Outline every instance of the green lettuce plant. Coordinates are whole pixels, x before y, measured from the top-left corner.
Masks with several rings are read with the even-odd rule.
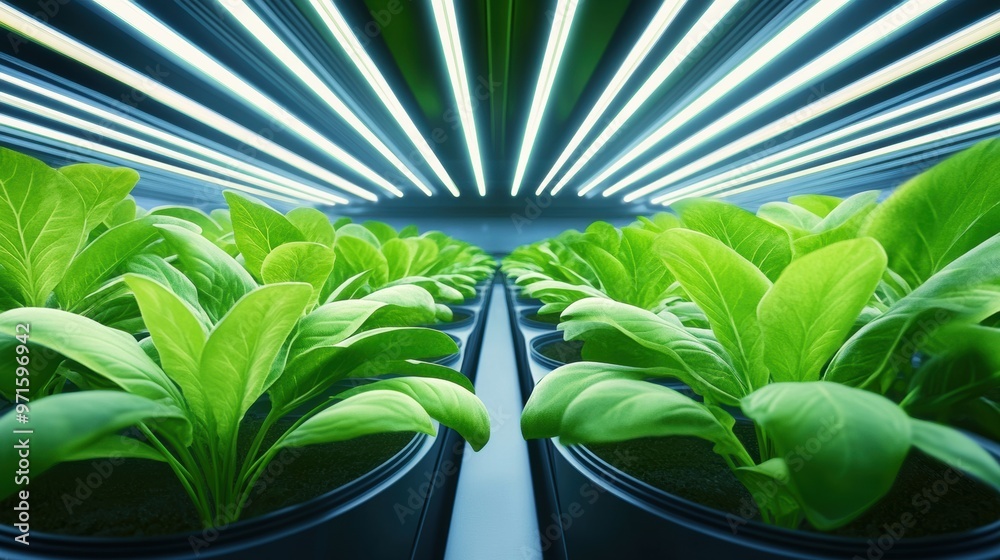
[[[301,282],[282,282],[256,287],[241,266],[215,266],[230,257],[199,235],[171,225],[169,234],[196,247],[199,239],[211,248],[200,253],[182,249],[177,260],[202,276],[197,289],[208,310],[175,293],[170,287],[149,277],[129,273],[124,279],[138,302],[150,336],[144,341],[81,316],[56,309],[20,308],[0,314],[0,337],[10,338],[19,324],[30,325],[31,342],[72,360],[74,380],[87,390],[42,398],[31,405],[30,423],[18,423],[13,409],[0,419],[8,444],[15,428],[33,429],[32,477],[60,462],[114,455],[166,461],[183,485],[207,527],[237,520],[258,478],[280,449],[349,439],[368,434],[399,431],[434,434],[433,419],[455,429],[479,450],[489,438],[489,418],[467,378],[449,368],[419,361],[458,351],[453,339],[432,329],[398,326],[425,322],[434,315],[434,302],[426,292],[413,286],[396,287],[360,299],[328,303],[312,308],[315,286]],[[244,457],[237,452],[239,431],[248,429],[247,411],[266,394],[269,406]],[[337,393],[315,406],[314,401],[340,380],[382,377],[392,376]],[[282,418],[303,407],[310,407],[269,445],[262,443]],[[19,487],[11,477],[0,488],[0,495],[7,496]],[[119,435],[122,429],[136,425],[144,439]],[[16,470],[14,454],[4,454],[3,466]],[[206,254],[218,257],[218,262],[204,260]]]
[[[667,308],[654,312],[603,298],[583,299],[566,308],[559,327],[568,340],[584,340],[583,361],[554,370],[537,385],[522,415],[522,430],[527,438],[560,437],[566,444],[612,442],[649,436],[690,435],[708,439],[754,497],[766,522],[796,528],[804,518],[819,529],[834,529],[857,517],[888,492],[907,453],[914,447],[1000,489],[1000,468],[989,454],[960,432],[935,422],[954,424],[996,437],[1000,380],[995,318],[1000,310],[1000,143],[991,139],[948,160],[900,187],[880,206],[874,191],[843,199],[821,195],[803,195],[763,206],[756,215],[719,201],[693,200],[675,204],[681,227],[662,228],[655,247],[678,286],[671,289],[698,307],[710,328],[695,327]],[[756,429],[759,457],[753,457],[731,431],[739,408]],[[690,386],[701,402],[648,380],[676,379]],[[818,437],[823,447],[806,462],[788,453]]]

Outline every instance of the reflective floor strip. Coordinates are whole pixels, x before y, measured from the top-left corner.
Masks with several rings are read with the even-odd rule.
[[[519,423],[521,400],[512,334],[510,328],[507,305],[502,283],[493,284],[493,292],[487,317],[476,382],[476,393],[485,404],[491,418],[492,430],[490,443],[480,453],[473,453],[468,446],[463,456],[454,509],[445,554],[445,560],[528,560],[539,557],[539,536],[527,447],[521,435]]]

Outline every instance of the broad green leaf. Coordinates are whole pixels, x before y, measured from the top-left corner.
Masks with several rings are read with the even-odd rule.
[[[672,205],[679,211],[685,227],[715,238],[731,248],[762,271],[773,282],[792,259],[792,247],[789,235],[784,229],[732,204],[710,199],[686,199]]]
[[[420,236],[418,228],[414,225],[409,225],[404,227],[399,231],[398,236],[400,238],[412,238]]]
[[[673,214],[666,212],[659,212],[650,217],[639,216],[637,219],[643,229],[657,233],[676,228],[681,226],[681,220]]]
[[[421,328],[378,328],[357,332],[384,304],[377,306],[372,302],[354,301],[338,303],[349,304],[356,309],[348,316],[345,310],[327,311],[323,314],[317,314],[318,310],[305,317],[297,330],[289,351],[290,359],[283,373],[270,388],[271,400],[279,410],[292,407],[304,399],[329,387],[332,383],[364,368],[373,375],[393,372],[384,370],[391,364],[406,359],[431,359],[449,355],[459,351],[457,346],[448,334],[431,329]],[[336,322],[342,316],[343,323]]]
[[[129,260],[125,267],[125,272],[136,274],[152,279],[167,287],[176,295],[186,302],[195,312],[201,322],[209,325],[209,320],[202,309],[199,300],[198,291],[190,279],[161,257],[154,255],[139,255]]]
[[[208,333],[194,310],[166,287],[153,280],[138,275],[130,274],[125,276],[125,281],[134,294],[159,357],[159,362],[164,372],[181,388],[184,398],[195,418],[205,426],[211,425],[211,397],[203,388],[200,364]]]
[[[900,275],[912,286],[917,286],[967,252],[1000,232],[1000,138],[982,142],[948,159],[902,185],[878,207],[862,234],[876,238],[885,248],[889,256],[889,267]]]
[[[837,242],[857,238],[860,230],[867,221],[871,213],[877,206],[878,191],[868,191],[853,195],[840,204],[818,224],[814,227],[811,233],[795,239],[794,244],[794,250],[796,258]]]
[[[103,222],[108,228],[112,228],[134,220],[138,218],[137,211],[137,207],[134,199],[130,196],[116,203]]]
[[[347,217],[341,217],[333,220],[332,224],[333,224],[335,230],[339,230],[344,226],[352,223],[351,218]]]
[[[358,298],[363,293],[367,292],[367,283],[372,271],[370,270],[365,270],[354,275],[342,281],[331,289],[330,287],[336,275],[331,275],[328,279],[327,284],[324,288],[324,292],[328,289],[332,290],[329,295],[325,298],[326,303]]]
[[[829,530],[844,525],[860,515],[889,491],[911,446],[911,421],[901,409],[888,399],[870,392],[851,388],[835,383],[811,382],[807,383],[774,383],[757,391],[742,400],[741,408],[764,432],[773,443],[775,455],[789,461],[790,486],[811,524],[821,530]],[[808,448],[808,459],[800,452]]]
[[[200,228],[200,233],[211,241],[215,242],[227,232],[207,214],[198,209],[181,206],[164,206],[150,210],[147,216],[168,216],[192,223]]]
[[[1,266],[0,268],[0,312],[17,307],[24,306],[18,288],[13,282],[13,280]]]
[[[716,453],[738,457],[746,464],[753,462],[732,431],[733,419],[720,410],[714,411],[709,407],[662,385],[630,379],[609,379],[594,383],[579,393],[567,406],[560,427],[559,437],[564,444],[617,442],[646,437],[693,436],[713,442]]]
[[[76,164],[58,169],[60,173],[71,181],[82,200],[86,218],[85,232],[89,232],[106,219],[116,206],[125,199],[139,180],[139,174],[132,169],[120,167],[111,167],[95,164]]]
[[[332,277],[345,280],[361,272],[368,270],[372,271],[369,280],[371,286],[377,288],[383,286],[388,282],[388,264],[385,258],[376,246],[362,239],[350,235],[340,234],[335,245],[336,266]]]
[[[288,212],[285,217],[293,225],[299,230],[307,241],[318,243],[327,247],[332,248],[336,238],[336,233],[333,226],[325,214],[315,208],[303,207],[299,207]]]
[[[435,435],[435,429],[432,420],[421,406],[415,400],[400,392],[384,390],[360,394],[330,406],[304,422],[279,442],[279,446],[296,447],[347,440],[366,435],[394,432],[415,432]]]
[[[840,242],[797,259],[790,264],[759,303],[758,315],[764,343],[764,360],[774,381],[817,381],[823,367],[844,342],[859,315],[871,297],[885,270],[886,257],[879,244],[870,238]]]
[[[455,430],[477,451],[485,446],[490,436],[490,424],[489,415],[481,401],[472,393],[459,385],[440,379],[416,377],[403,377],[379,381],[349,390],[337,396],[350,400],[352,396],[374,391],[386,390],[398,392],[407,395],[420,404],[430,417]]]
[[[170,224],[184,227],[185,221],[157,215],[149,215],[110,229],[84,248],[68,268],[65,276],[55,288],[55,294],[62,308],[76,311],[79,303],[113,277],[121,275],[134,257],[149,251],[150,245],[162,239],[161,231],[156,224]]]
[[[265,284],[272,284],[286,282],[304,282],[313,286],[313,296],[311,301],[315,303],[318,299],[322,289],[334,268],[335,254],[332,248],[314,242],[290,242],[275,248],[264,260],[261,270],[261,278]]]
[[[775,457],[753,466],[737,467],[733,472],[740,481],[749,491],[760,509],[768,512],[775,524],[786,527],[796,527],[801,519],[801,508],[794,494],[789,487],[790,477],[788,464],[783,458]]]
[[[286,283],[263,286],[244,296],[216,326],[209,336],[202,353],[200,368],[204,392],[211,397],[218,436],[225,442],[236,436],[238,424],[247,410],[267,389],[265,385],[275,359],[312,296],[312,287],[303,283]]]
[[[230,256],[202,236],[176,226],[160,225],[164,238],[177,257],[173,264],[179,270],[189,279],[198,291],[198,298],[201,306],[212,321],[217,323],[228,312],[239,299],[257,287],[256,283],[247,271]]]
[[[160,462],[166,462],[165,456],[159,451],[151,446],[136,439],[124,435],[116,434],[104,437],[91,443],[75,452],[70,453],[63,457],[62,461],[80,461],[105,458],[129,458],[153,460]]]
[[[1000,490],[1000,466],[992,456],[978,444],[963,433],[948,427],[915,419],[911,419],[913,445],[929,455],[951,466],[968,473],[999,490]]]
[[[377,236],[365,227],[359,224],[347,224],[337,229],[338,240],[344,237],[351,237],[355,239],[364,241],[374,248],[378,248],[381,244]]]
[[[375,301],[387,304],[376,311],[365,324],[367,328],[390,327],[405,327],[427,325],[434,322],[436,310],[435,301],[429,292],[417,286],[409,285],[383,288],[361,298],[365,301]]]
[[[88,208],[70,179],[40,161],[5,148],[0,148],[0,267],[18,291],[18,300],[29,306],[44,306],[49,295],[63,277],[85,236]]]
[[[432,296],[435,301],[447,303],[458,304],[463,302],[466,296],[463,292],[442,282],[434,278],[412,276],[392,281],[384,285],[386,287],[392,287],[413,286],[418,287],[427,292]]]
[[[0,314],[0,332],[4,338],[12,338],[17,324],[30,324],[30,340],[84,366],[128,392],[184,410],[183,400],[175,385],[164,373],[141,349],[133,336],[102,325],[90,319],[60,310],[39,308],[20,308]]]
[[[447,366],[417,360],[405,359],[403,360],[376,360],[363,363],[348,374],[345,378],[367,378],[387,376],[398,377],[416,377],[440,379],[457,385],[474,394],[475,390],[471,380],[463,374]]]
[[[521,420],[522,435],[527,439],[554,438],[562,434],[562,421],[568,406],[585,388],[602,381],[612,379],[628,379],[639,380],[650,377],[648,368],[638,368],[602,363],[578,362],[562,366],[545,375],[534,387],[522,413]]]
[[[244,258],[247,268],[254,278],[260,279],[262,262],[272,250],[285,243],[306,241],[304,235],[282,215],[261,202],[249,200],[231,191],[226,191],[224,195],[229,205],[232,218],[236,244]]]
[[[758,322],[757,309],[762,299],[771,287],[771,282],[756,266],[720,241],[696,231],[677,229],[664,233],[657,246],[666,266],[682,285],[685,291],[705,314],[716,337],[729,354],[750,390],[761,387],[768,382],[768,371],[764,361],[764,342]]]
[[[625,286],[628,293],[627,298],[624,302],[646,309],[653,309],[662,299],[664,294],[675,279],[668,269],[664,267],[662,261],[654,248],[659,234],[635,228],[626,227],[621,230],[621,238],[617,259],[622,265],[625,271]]]
[[[788,198],[788,202],[804,209],[822,218],[824,218],[842,202],[842,199],[833,196],[818,194],[806,194],[804,195],[793,195]]]
[[[398,238],[398,236],[394,228],[385,223],[376,221],[367,221],[363,223],[363,227],[369,230],[377,239],[379,245],[383,245],[390,240]]]
[[[635,367],[661,368],[675,378],[691,386],[699,395],[721,404],[733,405],[750,392],[731,364],[682,326],[679,321],[675,323],[642,309],[604,299],[591,298],[574,303],[564,311],[558,329],[564,332],[566,340],[584,340],[584,360],[601,361]]]
[[[978,322],[1000,310],[1000,233],[954,261],[906,296],[893,304],[886,313],[864,326],[845,343],[834,357],[825,375],[826,380],[885,392],[901,373],[908,371],[912,357],[917,349],[917,342],[951,321],[959,320]]]
[[[820,217],[796,205],[778,201],[773,201],[761,205],[757,212],[756,216],[781,227],[787,231],[793,239],[806,235],[821,222]]]
[[[388,280],[397,280],[411,275],[411,265],[414,259],[414,250],[417,248],[412,244],[401,239],[389,239],[381,246],[381,251],[385,258],[388,266]]]
[[[61,462],[74,459],[93,445],[100,445],[108,437],[126,428],[148,420],[161,419],[180,424],[186,421],[180,411],[136,395],[113,391],[83,391],[50,396],[32,403],[28,423],[18,423],[14,409],[0,417],[0,426],[5,452],[1,455],[0,464],[11,476],[5,476],[0,484],[0,497],[7,497],[18,489],[13,473],[18,470],[19,455],[15,450],[20,440],[30,440],[30,473],[33,478]],[[31,429],[31,435],[16,434],[14,430]]]

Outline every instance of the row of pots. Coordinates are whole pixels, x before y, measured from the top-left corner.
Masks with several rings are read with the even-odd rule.
[[[141,538],[106,538],[94,536],[67,536],[31,531],[29,547],[14,541],[15,529],[7,524],[0,528],[0,556],[14,560],[81,558],[142,558],[175,559],[195,557],[238,560],[274,559],[293,551],[298,557],[389,558],[440,558],[445,547],[463,451],[468,447],[456,432],[441,426],[436,438],[425,436],[386,438],[389,448],[378,450],[389,455],[356,479],[296,503],[214,529]],[[446,331],[458,344],[461,352],[436,360],[462,372],[474,381],[491,289],[490,283],[479,286],[479,296],[453,308],[455,321],[433,327]],[[68,483],[60,503],[31,502],[32,509],[80,506],[77,515],[85,515],[87,501],[102,502],[100,494],[117,484],[117,468],[124,474],[130,467],[122,467],[119,460],[101,471],[103,463],[78,461],[55,467],[66,471],[53,478],[79,483],[74,487]],[[286,462],[293,477],[297,455],[283,462],[280,454],[275,460],[274,493],[287,492],[280,486],[294,481],[280,479]],[[327,480],[308,480],[313,471],[299,467],[303,479],[298,484],[322,488]],[[122,504],[120,515],[143,515],[148,512],[130,511]],[[99,530],[101,518],[90,525]]]
[[[963,504],[925,506],[925,502],[947,504],[936,479],[927,487],[932,495],[901,508],[902,514],[871,527],[870,537],[844,536],[804,530],[788,530],[759,522],[751,496],[737,484],[729,488],[723,478],[701,466],[714,456],[697,448],[698,444],[671,438],[676,441],[641,440],[618,445],[566,447],[553,440],[528,441],[538,509],[540,540],[536,551],[544,558],[573,560],[616,557],[735,558],[746,559],[799,558],[817,559],[854,558],[877,560],[895,558],[944,558],[975,559],[1000,558],[1000,519],[970,531],[907,539],[907,534],[920,522],[936,525],[949,515],[960,515]],[[518,286],[505,279],[524,401],[540,378],[562,364],[581,360],[579,345],[564,342],[554,320],[537,315],[541,302],[523,296]],[[651,463],[691,446],[693,457],[674,470],[659,472]],[[1000,459],[1000,444],[971,435],[992,454]],[[695,500],[713,495],[730,509],[708,507]],[[684,387],[673,383],[671,387],[692,394]],[[752,426],[744,420],[747,431],[752,435]],[[673,480],[662,480],[667,471]]]

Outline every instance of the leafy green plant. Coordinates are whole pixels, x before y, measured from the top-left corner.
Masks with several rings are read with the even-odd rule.
[[[476,283],[491,277],[495,265],[490,257],[477,248],[434,232],[419,236],[399,233],[385,223],[371,221],[361,225],[342,220],[333,224],[319,211],[306,208],[295,209],[284,216],[261,202],[248,199],[228,191],[225,195],[230,207],[235,243],[247,269],[256,280],[266,283],[282,279],[298,279],[314,285],[316,302],[325,302],[359,297],[385,287],[415,285],[424,288],[440,303],[459,303],[476,295]],[[441,304],[438,308],[438,317],[447,321],[451,316],[450,309]]]
[[[404,326],[424,323],[435,314],[434,302],[426,292],[412,285],[390,288],[359,299],[327,303],[311,309],[316,286],[301,282],[283,282],[257,287],[247,273],[227,255],[198,234],[176,226],[164,226],[167,237],[178,249],[178,264],[195,277],[196,303],[175,293],[171,287],[145,275],[127,274],[124,280],[135,296],[151,336],[143,341],[78,315],[55,309],[23,308],[0,313],[0,341],[8,348],[17,324],[30,324],[30,340],[73,361],[73,381],[88,390],[43,398],[33,405],[30,423],[17,425],[14,410],[0,418],[8,440],[15,426],[34,430],[40,455],[33,455],[32,477],[59,462],[113,454],[165,461],[185,487],[206,527],[238,519],[255,482],[280,449],[349,439],[367,434],[398,431],[434,434],[432,418],[459,431],[478,451],[489,439],[489,418],[467,378],[446,367],[420,361],[458,351],[452,339],[440,331]],[[236,451],[241,428],[248,429],[247,411],[266,394],[270,405],[244,458]],[[387,376],[391,378],[365,383],[313,403],[339,381]],[[263,443],[280,419],[303,407],[309,408],[268,446]],[[119,435],[123,428],[135,425],[144,436],[143,440]],[[0,495],[6,496],[18,489],[13,477],[0,486]],[[13,469],[14,455],[6,453],[1,463]]]
[[[886,333],[895,314],[909,316],[908,303],[851,334],[885,273],[887,258],[878,242],[867,237],[836,242],[793,259],[772,282],[756,265],[719,239],[688,229],[672,229],[661,234],[657,246],[667,269],[706,317],[710,330],[691,328],[666,309],[657,313],[606,299],[585,299],[566,308],[559,327],[568,340],[584,340],[583,361],[553,370],[537,385],[524,410],[521,427],[526,438],[559,437],[567,443],[601,443],[649,436],[690,435],[709,440],[755,497],[772,495],[759,492],[765,483],[783,489],[775,497],[757,500],[764,521],[794,528],[804,519],[823,530],[846,524],[886,494],[911,445],[965,470],[1000,488],[1000,468],[982,449],[955,430],[910,418],[898,405],[879,395],[845,386],[848,379],[869,379],[875,370],[871,359],[886,352],[852,350],[852,346],[873,342],[872,332]],[[987,242],[949,265],[911,297],[922,304],[935,305],[925,294],[942,292],[938,285],[983,286],[983,278],[1000,270],[984,259],[997,259],[996,244]],[[815,455],[804,470],[790,470],[784,458],[787,451],[815,436],[826,421],[838,427],[824,453]],[[738,407],[755,423],[760,458],[753,458],[731,431],[736,420],[723,406]],[[993,314],[995,296],[978,291],[960,300],[967,314]],[[701,403],[646,379],[680,379],[705,400]],[[849,449],[874,447],[881,449],[874,459]],[[979,278],[966,276],[980,267]]]

